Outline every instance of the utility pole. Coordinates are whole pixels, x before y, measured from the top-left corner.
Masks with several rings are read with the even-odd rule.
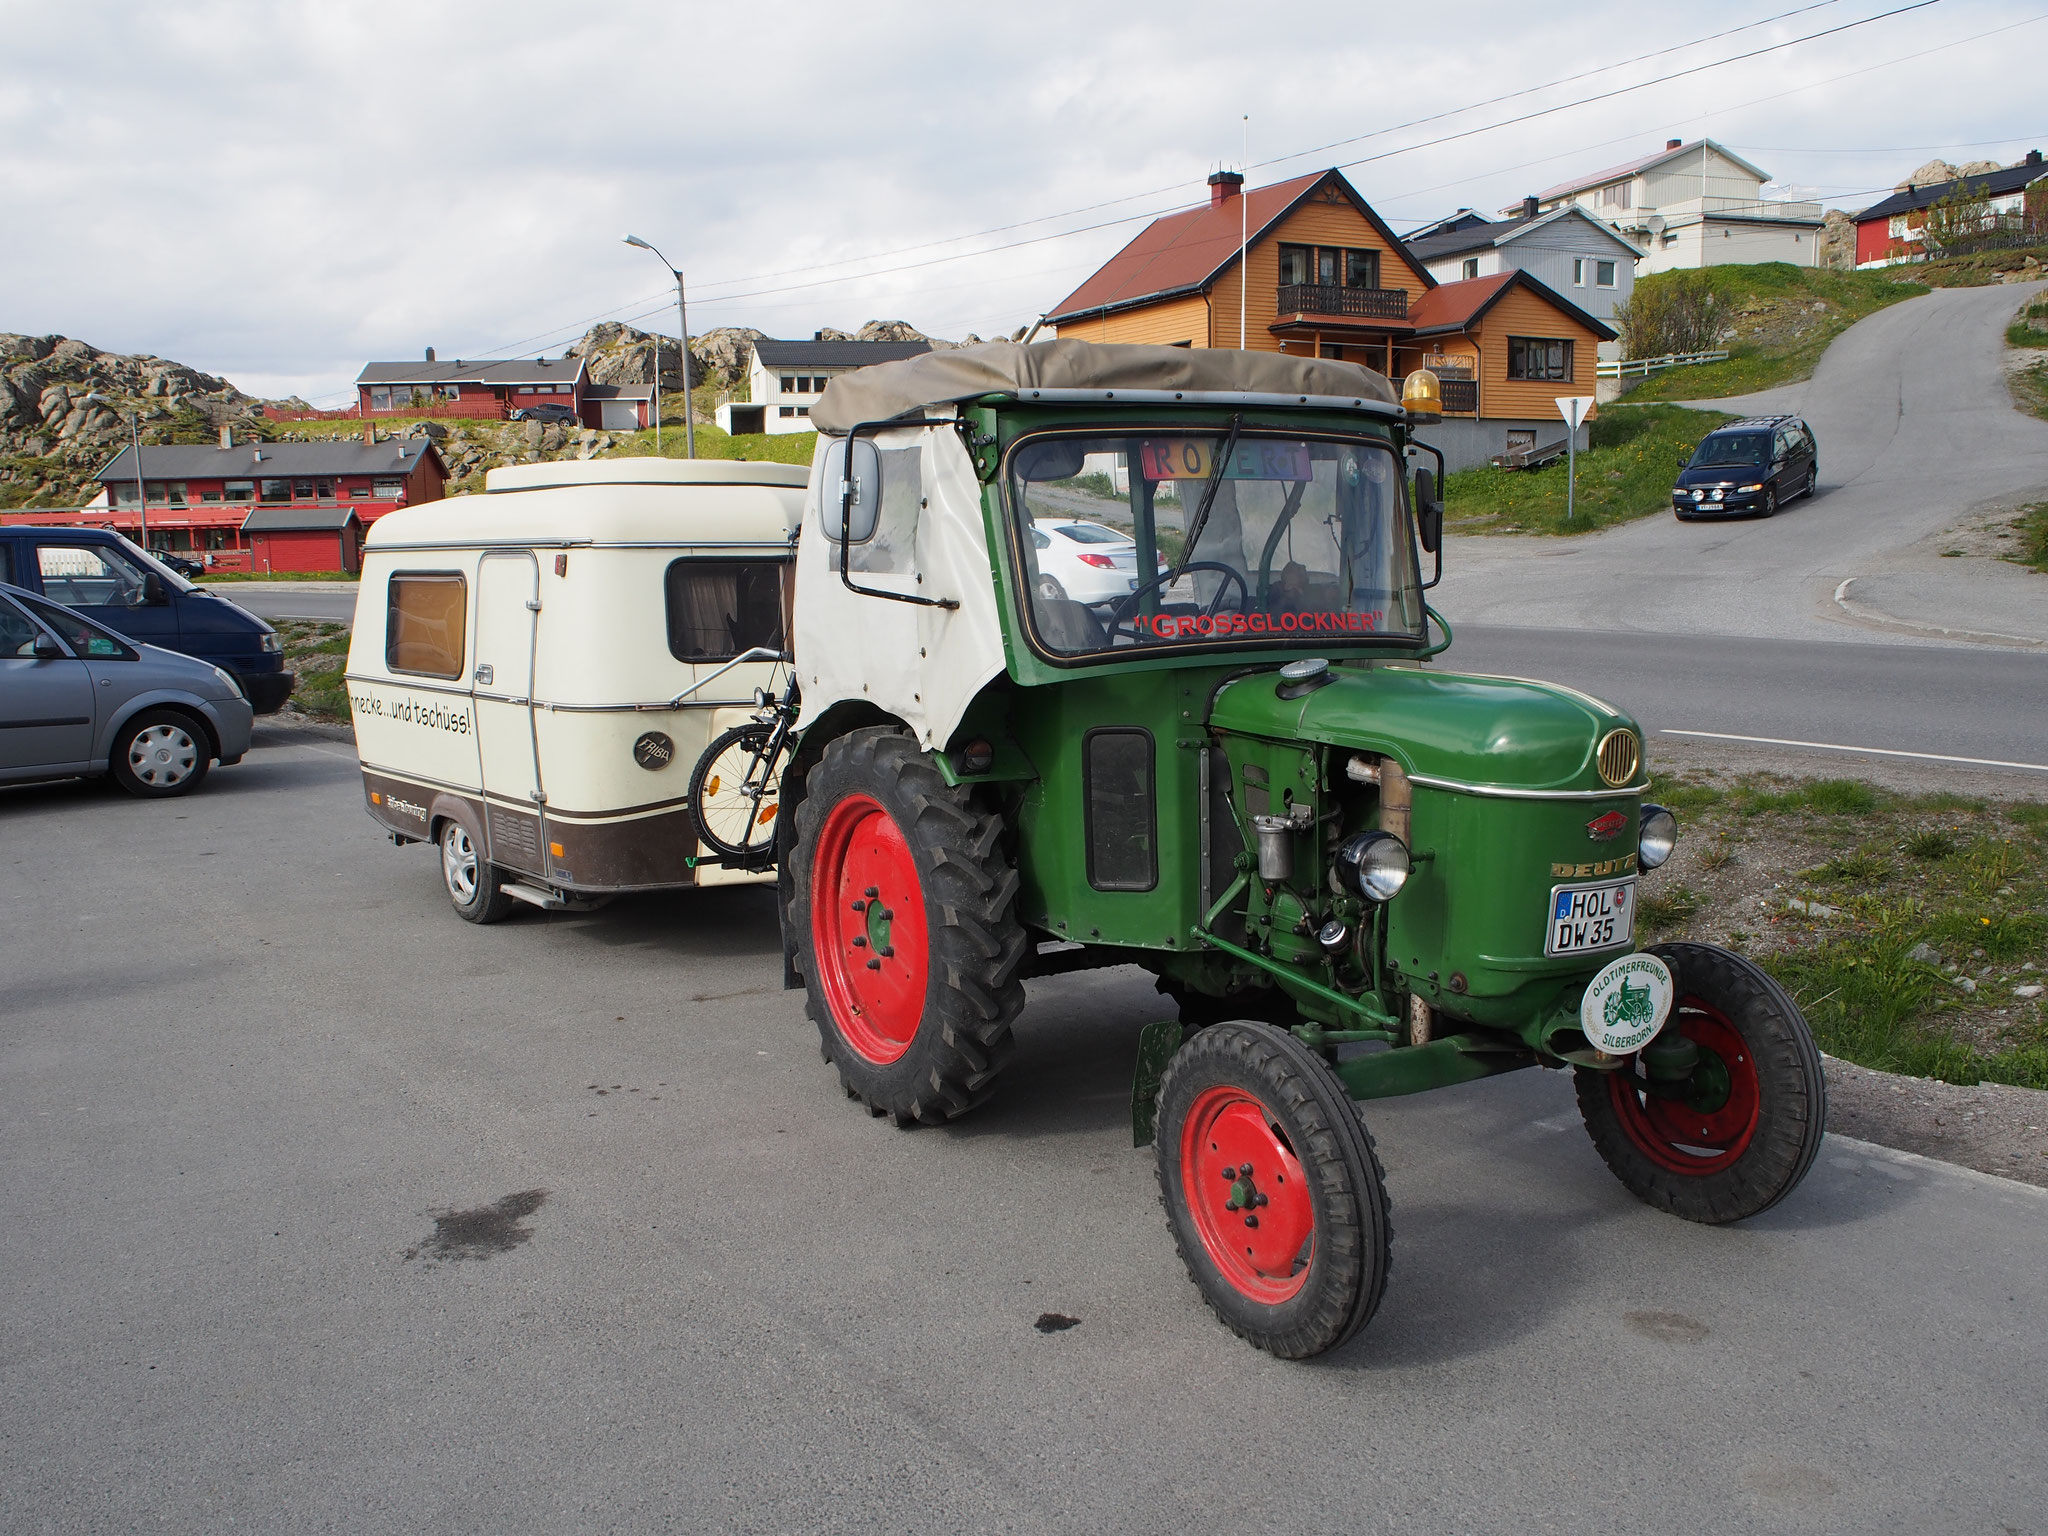
[[[665,256],[653,244],[628,233],[624,238],[624,243],[647,250],[663,262],[676,281],[685,407],[686,457],[694,458],[694,430],[691,363],[686,308],[684,274],[667,261]],[[657,342],[655,369],[655,408],[657,453],[660,453],[659,351]]]
[[[1246,310],[1249,276],[1246,266],[1246,249],[1248,245],[1248,211],[1246,199],[1249,189],[1248,182],[1240,185],[1239,196],[1241,221],[1239,277],[1240,303],[1240,337],[1239,350],[1245,350],[1247,330]],[[1241,168],[1247,179],[1249,170],[1248,147],[1248,114],[1244,114],[1241,126]]]
[[[148,550],[146,514],[146,491],[142,468],[138,414],[132,409],[126,413],[131,427],[131,444],[134,457],[134,477],[138,500],[138,542],[143,549]],[[114,403],[98,393],[94,392],[87,395],[86,399],[91,402],[110,406]]]

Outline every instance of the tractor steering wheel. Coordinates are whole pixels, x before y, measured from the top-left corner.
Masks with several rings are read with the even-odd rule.
[[[1177,572],[1170,570],[1145,581],[1112,604],[1104,626],[1113,637],[1119,625],[1128,624],[1131,639],[1140,639],[1132,615],[1124,611],[1133,606],[1149,591],[1164,586],[1179,575],[1199,570],[1220,572],[1225,578],[1205,610],[1205,616],[1213,618],[1220,608],[1231,581],[1236,582],[1240,596],[1240,611],[1248,605],[1248,587],[1242,574],[1229,564],[1213,561],[1193,561]]]

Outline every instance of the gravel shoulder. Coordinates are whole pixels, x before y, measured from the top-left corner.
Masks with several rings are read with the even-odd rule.
[[[2048,1189],[2048,1091],[1986,1083],[1967,1086],[1876,1071],[1828,1056],[1823,1058],[1829,1091],[1829,1131]]]

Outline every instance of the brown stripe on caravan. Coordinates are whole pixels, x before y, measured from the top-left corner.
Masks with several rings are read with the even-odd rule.
[[[561,885],[578,889],[615,889],[696,884],[696,872],[690,861],[699,850],[694,825],[687,809],[679,807],[667,813],[599,823],[548,819],[550,879]]]

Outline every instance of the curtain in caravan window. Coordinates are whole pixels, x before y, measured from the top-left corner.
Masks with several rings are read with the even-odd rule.
[[[783,578],[788,562],[768,560],[744,561],[682,558],[671,562],[665,576],[668,647],[677,660],[694,663],[727,661],[756,646],[784,651]]]
[[[390,670],[452,680],[461,677],[465,655],[466,579],[459,572],[392,575],[389,585],[386,650]]]

